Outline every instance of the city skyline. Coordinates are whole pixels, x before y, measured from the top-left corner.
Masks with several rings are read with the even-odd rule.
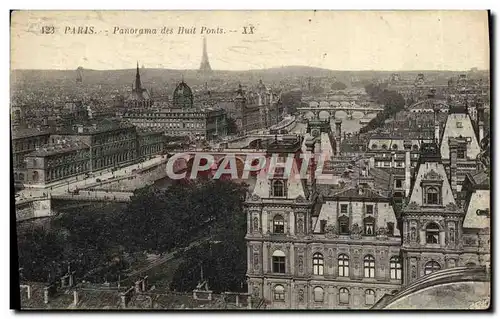
[[[178,70],[198,70],[202,55],[202,40],[206,36],[210,63],[214,70],[235,71],[257,70],[290,66],[306,66],[338,71],[463,71],[475,68],[482,70],[489,69],[489,42],[487,11],[401,11],[393,12],[371,11],[294,11],[280,12],[250,11],[227,12],[218,11],[206,16],[201,12],[140,12],[136,11],[124,13],[115,11],[97,12],[81,11],[66,13],[62,16],[55,12],[21,12],[12,15],[12,44],[11,69],[44,69],[73,70],[79,67],[96,70],[130,69],[138,60],[148,68],[158,68]],[[174,34],[147,34],[137,35],[112,33],[132,26],[138,29],[156,29],[159,33],[162,28],[171,28]],[[199,33],[203,25],[215,30],[220,29],[226,34],[176,34],[182,26],[186,29],[194,27]],[[65,33],[66,27],[81,26],[92,26],[101,33],[73,35]],[[42,25],[56,25],[56,33],[42,38],[38,33]],[[243,26],[254,26],[254,35],[242,35]],[[37,46],[37,55],[31,56],[33,46]],[[337,39],[322,42],[317,39]],[[109,52],[118,53],[111,57]],[[361,26],[357,21],[365,21]]]

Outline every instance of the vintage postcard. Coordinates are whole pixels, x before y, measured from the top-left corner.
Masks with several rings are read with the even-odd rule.
[[[22,11],[11,11],[11,144],[12,222],[17,230],[12,239],[17,254],[12,275],[19,310],[187,310],[192,309],[251,310],[490,309],[491,270],[490,145],[491,111],[489,17],[488,11]]]

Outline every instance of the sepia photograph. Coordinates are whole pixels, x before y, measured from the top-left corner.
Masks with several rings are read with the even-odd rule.
[[[491,236],[490,159],[491,119],[490,32],[492,17],[488,10],[362,11],[307,10],[213,11],[113,11],[71,11],[11,10],[10,15],[10,137],[11,237],[11,307],[24,312],[62,310],[169,311],[374,310],[460,310],[491,311]]]

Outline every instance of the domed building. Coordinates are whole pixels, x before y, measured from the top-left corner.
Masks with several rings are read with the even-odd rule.
[[[181,109],[188,108],[192,108],[193,106],[193,94],[191,88],[183,81],[181,81],[177,86],[173,94],[173,108],[177,108]]]

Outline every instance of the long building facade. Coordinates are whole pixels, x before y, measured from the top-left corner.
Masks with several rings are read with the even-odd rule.
[[[317,187],[313,174],[307,180],[297,180],[276,176],[272,178],[259,176],[254,189],[245,202],[247,211],[248,285],[249,293],[272,309],[368,309],[384,296],[393,294],[420,278],[438,270],[462,266],[489,266],[489,231],[487,225],[488,217],[476,216],[470,206],[482,208],[477,210],[489,215],[488,198],[485,193],[489,187],[482,174],[467,174],[465,196],[456,187],[456,166],[445,167],[437,142],[424,142],[419,145],[420,154],[414,169],[400,182],[410,188],[403,198],[402,207],[396,214],[394,197],[389,193],[378,191],[368,170],[349,185],[340,187],[333,186],[326,192]],[[270,146],[268,152],[280,154],[283,162],[288,154],[296,154],[297,150],[290,143],[277,149]],[[317,141],[309,140],[305,143],[309,152],[315,150]],[[408,164],[412,148],[405,147]],[[406,166],[406,176],[411,171]],[[374,166],[367,165],[364,170]]]

